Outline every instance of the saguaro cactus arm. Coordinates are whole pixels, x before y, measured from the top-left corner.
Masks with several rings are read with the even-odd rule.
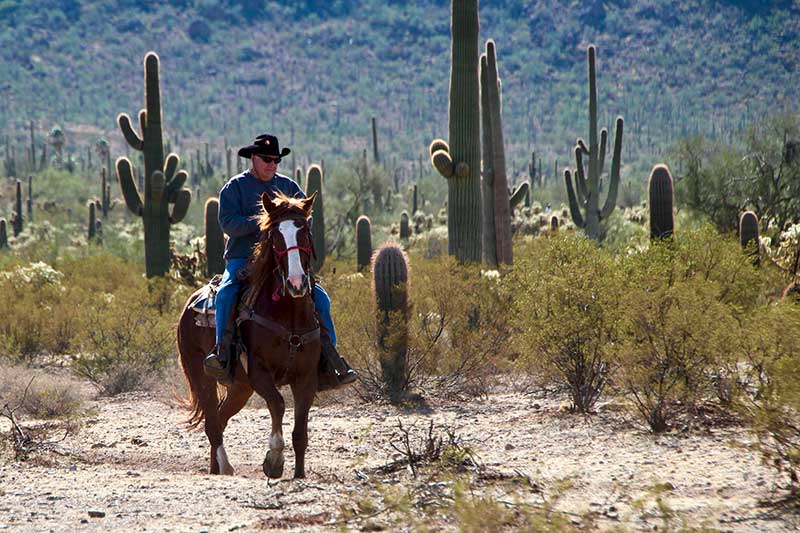
[[[137,150],[142,151],[144,147],[144,141],[133,129],[130,117],[125,113],[120,113],[117,120],[123,135],[126,140],[131,147]],[[140,122],[142,118],[141,113],[145,112],[143,109],[140,113]]]
[[[620,179],[621,153],[624,122],[621,116],[616,119],[615,131],[614,152],[612,157],[612,161],[609,184],[608,194],[605,203],[601,212],[601,218],[605,219],[612,213],[615,207],[617,198]]]
[[[135,215],[142,216],[143,210],[143,202],[137,187],[133,169],[129,160],[124,157],[120,157],[116,163],[118,180],[126,205]]]
[[[571,216],[576,227],[583,228],[585,227],[585,222],[581,212],[580,206],[576,197],[572,182],[572,176],[569,169],[565,169],[564,175],[568,196],[568,200]]]
[[[430,146],[431,163],[443,177],[448,178],[452,177],[455,172],[455,166],[452,159],[449,146],[446,141],[439,139],[435,139]]]
[[[169,216],[170,223],[174,224],[179,222],[185,218],[191,201],[192,194],[190,190],[186,189],[180,189],[175,194],[174,206],[173,207],[172,212]]]

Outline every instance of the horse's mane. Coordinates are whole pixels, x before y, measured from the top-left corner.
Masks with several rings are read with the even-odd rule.
[[[257,296],[268,282],[271,274],[275,268],[274,261],[274,255],[271,249],[269,230],[275,221],[283,219],[288,215],[294,214],[306,219],[304,208],[304,199],[291,197],[278,192],[273,199],[273,203],[277,201],[279,205],[272,209],[271,213],[264,210],[257,218],[260,230],[260,236],[252,257],[249,268],[249,275],[250,281],[253,286],[253,297]]]

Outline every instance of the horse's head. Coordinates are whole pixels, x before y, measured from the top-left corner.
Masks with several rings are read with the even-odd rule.
[[[262,235],[255,257],[262,257],[262,263],[270,264],[277,275],[279,283],[273,294],[273,299],[279,299],[283,293],[295,298],[301,298],[310,295],[310,262],[312,254],[314,253],[309,224],[313,204],[317,195],[316,191],[310,198],[302,199],[292,198],[279,194],[272,199],[265,193],[262,197],[262,203],[265,211],[260,220]]]

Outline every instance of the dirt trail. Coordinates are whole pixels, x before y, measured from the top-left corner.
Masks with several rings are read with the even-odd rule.
[[[226,449],[237,474],[232,477],[207,476],[208,443],[203,432],[187,432],[180,424],[186,413],[178,407],[164,404],[152,393],[135,393],[90,401],[91,414],[78,432],[60,444],[67,456],[50,454],[28,462],[12,462],[7,449],[0,458],[0,531],[90,531],[133,530],[160,531],[337,530],[343,522],[351,529],[396,530],[421,525],[451,530],[457,526],[439,513],[423,514],[432,501],[421,502],[419,494],[452,493],[448,477],[432,479],[429,471],[414,480],[406,469],[383,475],[375,469],[402,457],[391,445],[397,441],[398,420],[413,428],[412,435],[422,435],[432,418],[436,428],[448,427],[474,451],[485,474],[473,486],[479,493],[491,494],[512,508],[551,501],[580,528],[644,530],[663,529],[663,510],[672,509],[673,525],[705,526],[723,531],[797,531],[796,516],[774,516],[757,502],[775,496],[776,475],[761,463],[758,455],[745,449],[750,437],[740,427],[658,437],[642,432],[609,406],[590,419],[564,413],[558,400],[507,392],[464,403],[442,403],[422,412],[406,412],[387,406],[365,405],[349,400],[343,408],[327,401],[312,409],[306,480],[267,482],[260,468],[268,441],[269,415],[264,407],[248,407],[233,419],[226,433]],[[408,514],[394,508],[387,510],[386,486],[409,488],[417,497],[417,506]],[[286,409],[285,434],[291,433],[292,409]],[[285,474],[291,475],[293,455],[289,444]],[[596,526],[588,526],[587,513],[594,515]]]

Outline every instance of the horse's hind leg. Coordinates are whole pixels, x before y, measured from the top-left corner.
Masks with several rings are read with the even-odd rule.
[[[200,398],[205,416],[204,426],[205,432],[210,444],[210,473],[214,474],[233,475],[234,471],[229,462],[223,443],[223,425],[220,418],[220,412],[218,404],[217,388],[216,381],[208,377],[204,376],[203,385],[201,392]]]
[[[253,393],[253,389],[248,384],[242,383],[236,383],[235,385],[228,388],[228,392],[221,404],[219,408],[219,414],[222,431],[224,431],[230,419],[240,411],[246,404]]]

